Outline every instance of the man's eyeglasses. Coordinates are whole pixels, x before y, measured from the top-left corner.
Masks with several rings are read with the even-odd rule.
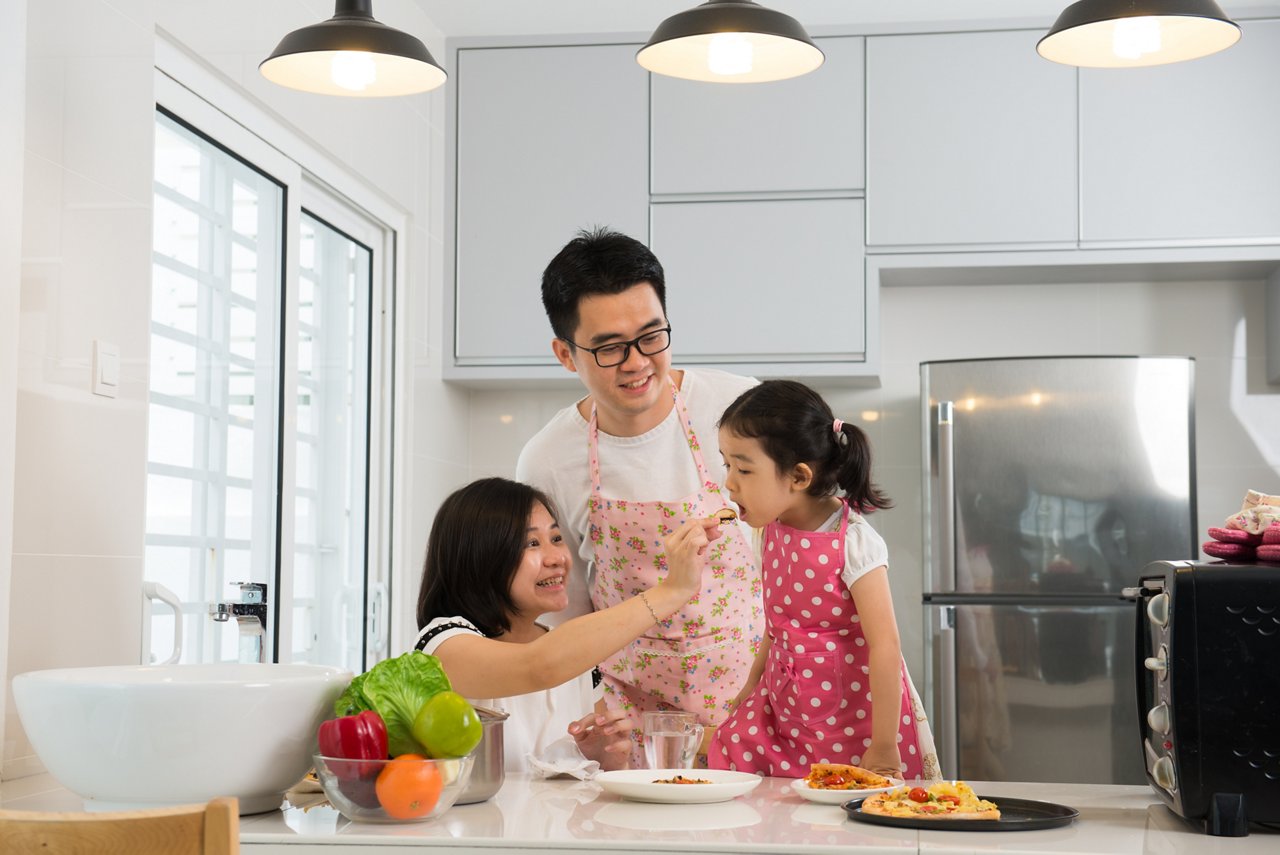
[[[628,341],[610,343],[597,347],[586,347],[566,339],[571,345],[592,354],[598,366],[604,368],[616,366],[626,362],[633,346],[644,356],[652,356],[667,350],[670,346],[671,326],[667,327],[649,332]]]

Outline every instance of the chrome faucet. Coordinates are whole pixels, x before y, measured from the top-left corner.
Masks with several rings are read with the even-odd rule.
[[[233,618],[237,621],[239,632],[239,661],[266,663],[267,584],[254,582],[230,583],[240,588],[241,596],[240,602],[218,602],[209,607],[210,616],[217,622],[225,622]]]

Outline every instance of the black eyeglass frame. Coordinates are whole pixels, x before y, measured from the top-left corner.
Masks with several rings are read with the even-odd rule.
[[[567,343],[584,351],[591,353],[599,368],[616,367],[628,361],[633,346],[642,356],[654,356],[669,349],[671,345],[671,333],[673,327],[669,324],[665,327],[648,331],[628,341],[609,342],[594,348],[581,345],[569,339],[562,339]],[[666,333],[666,344],[662,347],[651,352],[645,351],[640,344],[641,340],[660,333]],[[623,348],[622,357],[616,362],[605,365],[600,360],[599,351],[619,346]]]

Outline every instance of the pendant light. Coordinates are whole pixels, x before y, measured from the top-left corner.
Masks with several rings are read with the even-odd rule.
[[[651,72],[691,80],[728,83],[749,83],[779,80],[803,75],[818,68],[824,62],[824,55],[794,18],[747,0],[709,0],[696,7],[669,17],[659,25],[648,42],[637,54],[638,63]]]
[[[1198,58],[1223,50],[1240,39],[1240,29],[1213,0],[1079,0],[1066,8],[1037,46],[1038,53],[1046,59],[1069,65],[1088,67],[1135,67],[1159,65]]]
[[[372,0],[336,0],[334,16],[328,20],[293,31],[286,35],[268,58],[260,64],[259,70],[268,80],[286,87],[319,94],[361,97],[399,96],[433,90],[445,82],[447,74],[434,59],[422,41],[411,35],[378,22],[372,16]]]

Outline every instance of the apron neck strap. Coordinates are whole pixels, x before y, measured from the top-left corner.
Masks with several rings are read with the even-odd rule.
[[[698,438],[694,432],[691,418],[673,378],[668,376],[673,402],[673,407],[695,464],[700,483],[705,484],[713,481],[705,464]],[[601,493],[598,436],[598,417],[596,405],[593,398],[588,426],[588,441],[589,463],[593,492]]]

